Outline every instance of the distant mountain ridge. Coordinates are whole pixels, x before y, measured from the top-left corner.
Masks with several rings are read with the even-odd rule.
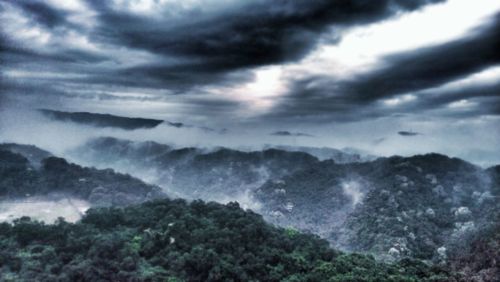
[[[261,151],[246,152],[223,148],[219,148],[209,151],[196,148],[183,148],[179,149],[153,142],[136,142],[108,137],[102,137],[90,141],[70,154],[82,162],[90,165],[99,164],[103,167],[112,167],[123,172],[140,174],[145,177],[152,176],[151,181],[162,186],[174,196],[190,199],[200,199],[220,201],[225,198],[229,200],[239,197],[245,197],[269,179],[279,178],[289,173],[306,167],[313,163],[318,162],[318,159],[306,153],[300,152],[292,152],[276,149],[268,149]],[[250,203],[252,199],[247,199]]]
[[[68,112],[45,109],[38,110],[46,117],[59,121],[66,121],[99,127],[113,127],[127,130],[131,130],[143,128],[154,128],[165,121],[162,120],[143,118],[135,118],[96,113],[84,112]]]
[[[312,147],[302,146],[280,145],[265,145],[264,149],[271,148],[293,152],[302,152],[307,153],[317,158],[322,161],[330,159],[335,161],[337,163],[344,163],[361,162],[370,161],[376,159],[377,157],[361,151],[347,148],[345,149],[338,149],[327,147]]]
[[[178,129],[195,129],[215,134],[226,134],[229,130],[225,128],[221,129],[217,129],[205,126],[199,126],[188,124],[181,122],[175,122],[164,120],[135,117],[127,117],[108,114],[85,112],[70,112],[45,109],[39,109],[38,112],[47,117],[54,120],[64,122],[71,122],[101,128],[118,128],[126,130],[147,129],[157,128],[160,124]]]

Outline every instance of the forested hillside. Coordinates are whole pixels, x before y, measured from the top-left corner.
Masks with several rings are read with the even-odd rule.
[[[328,161],[290,175],[279,181],[269,182],[261,187],[257,192],[257,199],[261,201],[266,218],[281,225],[293,225],[320,234],[338,246],[354,251],[368,252],[377,254],[382,258],[418,257],[422,259],[445,260],[448,245],[455,245],[466,237],[488,226],[492,221],[492,215],[500,209],[498,201],[498,183],[492,180],[494,176],[489,170],[484,170],[461,160],[435,154],[405,158],[401,157],[383,158],[370,162],[344,165]]]
[[[111,167],[124,172],[131,173],[139,177],[145,178],[161,186],[173,196],[191,199],[200,199],[220,201],[233,200],[237,199],[253,208],[252,192],[263,184],[267,180],[280,178],[318,162],[316,158],[306,153],[300,152],[291,152],[275,149],[268,149],[261,151],[246,152],[223,148],[217,148],[209,151],[197,148],[174,148],[170,146],[153,142],[135,142],[112,138],[98,138],[91,141],[71,153],[75,159],[90,165],[99,165],[103,167]]]
[[[261,216],[249,211],[245,212],[235,203],[224,205],[196,201],[189,204],[182,200],[168,200],[164,199],[124,208],[106,208],[89,210],[83,219],[74,225],[60,220],[54,225],[45,225],[23,217],[12,224],[0,223],[0,271],[3,281],[217,281],[445,281],[452,278],[451,274],[417,261],[405,260],[395,264],[384,264],[369,256],[354,254],[346,254],[330,249],[327,242],[315,236],[302,234],[292,229],[275,228],[264,222]]]
[[[491,215],[500,208],[498,201],[499,179],[498,167],[486,170],[459,159],[436,154],[401,157],[380,158],[373,161],[363,162],[339,163],[333,160],[320,161],[306,153],[277,150],[267,150],[249,153],[226,149],[219,149],[209,152],[194,148],[176,149],[169,146],[151,142],[140,143],[112,138],[102,138],[91,141],[75,152],[90,163],[101,163],[120,170],[129,171],[139,176],[154,174],[159,177],[152,181],[175,195],[189,195],[188,198],[223,201],[235,200],[261,214],[271,223],[317,234],[330,241],[332,245],[345,250],[371,253],[384,260],[396,260],[407,257],[430,260],[436,263],[447,261],[453,248],[461,248],[464,239],[488,227],[492,220]]]
[[[100,206],[115,205],[125,205],[144,201],[164,196],[160,188],[152,186],[130,176],[116,173],[112,169],[102,170],[82,167],[77,165],[68,163],[65,159],[54,157],[49,157],[42,160],[38,168],[33,166],[28,159],[19,154],[4,150],[0,150],[0,199],[5,200],[25,199],[34,196],[74,197],[88,201],[92,204]]]
[[[195,199],[236,200],[255,211],[245,213],[234,204],[226,206],[210,203],[165,200],[124,209],[108,209],[92,210],[77,224],[58,222],[54,225],[45,225],[26,218],[2,225],[2,244],[6,244],[2,272],[14,279],[30,277],[51,280],[52,275],[90,280],[100,277],[118,280],[178,279],[193,281],[216,280],[221,277],[232,277],[236,281],[258,280],[271,281],[341,281],[371,278],[416,281],[451,275],[462,281],[494,281],[500,276],[498,254],[500,171],[498,166],[485,170],[459,159],[433,154],[410,157],[380,158],[374,161],[339,164],[331,160],[321,161],[307,154],[270,149],[260,152],[242,152],[222,148],[210,151],[193,148],[178,149],[152,142],[138,143],[106,138],[98,141],[88,155],[90,159],[107,159],[110,166],[116,168],[133,163],[140,175],[148,168],[169,173],[156,180],[160,186],[149,185],[129,175],[117,173],[112,170],[81,167],[35,147],[12,144],[0,146],[0,195],[3,200],[21,200],[43,195],[52,199],[70,197],[85,200],[92,206],[126,206],[165,197],[183,194]],[[46,249],[54,263],[43,264],[40,252]],[[65,252],[77,248],[85,249],[84,255],[73,257]],[[367,255],[344,254],[329,249],[328,245],[349,252],[360,252]],[[261,214],[265,220],[285,229],[270,227],[255,212]],[[53,233],[65,240],[59,242],[50,239]],[[99,253],[109,247],[116,255]],[[269,252],[256,247],[270,244]],[[211,261],[209,265],[198,268],[201,261]],[[182,226],[182,230],[172,231],[172,226]],[[261,231],[248,230],[261,225]],[[304,250],[301,243],[313,248]],[[248,198],[237,198],[244,192]],[[439,266],[441,270],[433,269],[431,265]],[[95,269],[88,273],[81,269]],[[137,252],[131,253],[131,244]]]

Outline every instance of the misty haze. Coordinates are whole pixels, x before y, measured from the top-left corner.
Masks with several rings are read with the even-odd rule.
[[[500,281],[500,2],[488,0],[386,0],[382,1],[298,0],[272,1],[255,0],[0,0],[0,281],[456,281]]]

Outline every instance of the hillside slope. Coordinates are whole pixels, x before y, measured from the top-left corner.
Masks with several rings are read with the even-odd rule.
[[[353,164],[339,164],[329,161],[318,164],[285,177],[281,180],[267,183],[257,190],[256,197],[262,204],[263,208],[262,212],[269,221],[286,226],[294,226],[320,234],[338,246],[350,250],[374,253],[384,258],[400,258],[406,256],[438,260],[446,258],[447,246],[459,242],[466,236],[479,230],[493,222],[491,215],[500,209],[495,191],[499,187],[492,179],[491,173],[461,160],[435,154],[407,157],[382,158],[372,162]]]
[[[328,240],[335,246],[344,250],[372,253],[385,260],[396,260],[407,257],[413,257],[440,262],[446,261],[453,248],[461,248],[459,243],[468,236],[488,227],[493,222],[491,215],[500,208],[497,192],[499,185],[495,167],[485,170],[459,159],[437,154],[420,155],[411,157],[399,157],[381,158],[367,162],[339,163],[331,160],[321,161],[305,153],[276,150],[245,152],[223,149],[208,152],[195,148],[175,149],[169,146],[151,142],[135,142],[110,138],[99,138],[88,143],[80,149],[79,155],[85,157],[89,163],[103,163],[107,166],[144,175],[152,174],[158,177],[152,181],[184,198],[223,201],[235,200],[261,214],[270,222],[285,227],[289,226],[316,234]]]
[[[170,146],[153,142],[135,142],[108,137],[91,140],[83,146],[72,152],[74,159],[89,165],[98,165],[102,167],[111,167],[119,171],[132,174],[161,186],[173,196],[189,199],[197,199],[212,200],[222,202],[237,200],[248,207],[257,208],[253,203],[252,192],[268,180],[280,178],[318,162],[317,158],[305,153],[271,149],[261,151],[245,152],[224,148],[220,148],[209,151],[196,148],[174,148]]]
[[[93,205],[101,206],[114,205],[124,205],[136,203],[165,196],[159,187],[149,185],[128,175],[116,173],[112,169],[102,170],[82,167],[77,165],[68,163],[65,159],[54,157],[49,157],[42,160],[39,168],[33,167],[29,160],[19,154],[10,151],[0,150],[0,200],[25,200],[35,196],[72,197],[88,201]]]
[[[79,223],[71,224],[60,221],[54,225],[45,225],[23,218],[11,224],[0,224],[0,275],[4,281],[30,280],[45,281],[67,280],[76,281],[299,281],[445,281],[453,278],[447,273],[416,261],[406,261],[392,265],[376,262],[372,257],[354,254],[344,254],[330,249],[327,242],[310,235],[304,235],[290,229],[279,229],[265,223],[258,214],[243,211],[237,204],[222,205],[197,201],[189,204],[181,200],[172,201],[167,199],[119,209],[115,208],[93,209]]]

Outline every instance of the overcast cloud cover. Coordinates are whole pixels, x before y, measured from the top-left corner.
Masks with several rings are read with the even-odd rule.
[[[275,1],[255,0],[117,0],[111,1],[89,0],[0,0],[0,110],[4,114],[40,108],[70,111],[84,111],[162,119],[196,125],[182,130],[205,127],[228,130],[226,135],[239,134],[249,143],[257,141],[333,147],[356,146],[381,155],[406,154],[436,151],[467,158],[474,161],[500,162],[500,7],[500,2],[488,0],[383,0],[379,1],[359,0],[279,0]],[[13,132],[6,122],[2,124],[4,132]]]

